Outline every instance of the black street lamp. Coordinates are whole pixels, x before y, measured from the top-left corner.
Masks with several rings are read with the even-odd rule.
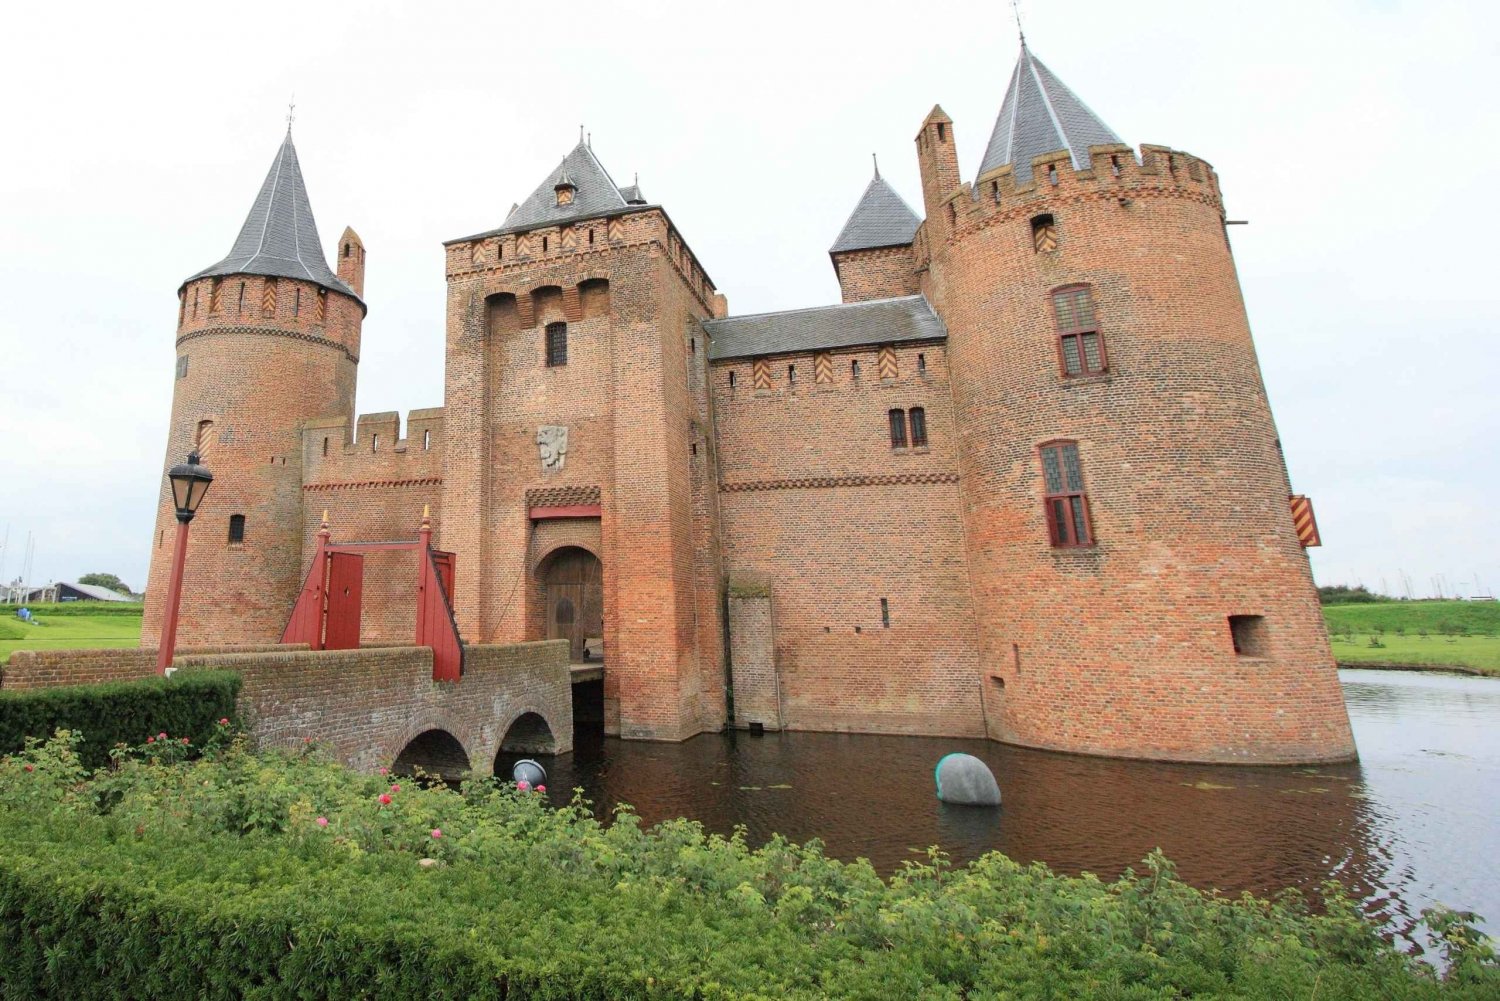
[[[177,533],[164,622],[158,652],[158,672],[164,674],[173,661],[189,525],[213,479],[212,473],[199,463],[200,455],[195,451],[189,453],[186,463],[175,465],[167,474],[171,487],[179,525]]]

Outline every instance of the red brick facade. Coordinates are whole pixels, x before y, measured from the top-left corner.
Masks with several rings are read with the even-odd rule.
[[[361,304],[332,291],[317,323],[287,299],[319,288],[282,279],[267,316],[261,277],[202,279],[184,287],[178,354],[192,357],[175,397],[167,464],[181,460],[203,419],[218,429],[205,460],[217,477],[194,529],[181,635],[220,643],[274,640],[301,585],[325,508],[336,542],[408,539],[430,505],[436,546],[456,553],[455,617],[466,643],[513,643],[546,637],[544,569],[566,548],[601,561],[606,730],[628,737],[675,740],[725,727],[733,675],[737,725],[976,736],[1073,752],[1197,761],[1286,762],[1350,759],[1354,747],[1310,574],[1288,510],[1288,484],[1225,234],[1217,176],[1203,160],[1160,147],[1095,146],[1093,166],[1077,170],[1066,152],[1035,160],[1033,179],[1017,187],[1009,165],[962,184],[950,119],[935,108],[917,137],[926,217],[910,244],[834,253],[846,304],[923,294],[947,334],[795,350],[711,361],[710,321],[727,307],[662,208],[641,204],[447,243],[446,408],[411,412],[404,437],[396,414],[364,415],[350,435]],[[1074,443],[1086,492],[1087,546],[1052,544],[1040,448],[1059,439]],[[409,553],[366,561],[364,635],[372,641],[407,642],[414,571]],[[1052,293],[1074,285],[1089,289],[1105,348],[1101,374],[1065,375]],[[174,519],[164,495],[144,643],[156,636]],[[347,230],[338,247],[338,277],[362,295],[364,246]],[[539,451],[539,433],[566,427],[566,459],[549,467]],[[223,524],[236,511],[248,515],[245,543],[227,545]],[[566,364],[548,356],[550,324],[566,324]],[[895,442],[890,422],[924,420]]]

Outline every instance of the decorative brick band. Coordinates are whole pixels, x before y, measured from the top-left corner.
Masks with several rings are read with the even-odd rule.
[[[440,477],[423,477],[423,478],[380,480],[319,484],[304,484],[303,491],[324,491],[344,489],[440,485],[444,480]]]
[[[528,509],[549,508],[566,508],[601,505],[600,489],[597,485],[584,487],[580,485],[533,489],[526,492],[526,505]]]
[[[805,478],[782,480],[753,481],[721,484],[720,489],[725,492],[762,490],[828,488],[852,486],[873,486],[952,483],[959,483],[959,473],[907,473],[900,474]]]
[[[206,336],[227,334],[284,337],[333,348],[343,353],[348,360],[357,365],[359,359],[344,344],[332,339],[311,334],[270,327],[252,326],[248,327],[230,326],[220,326],[207,328],[181,335],[177,339],[176,344],[180,345],[190,340]]]

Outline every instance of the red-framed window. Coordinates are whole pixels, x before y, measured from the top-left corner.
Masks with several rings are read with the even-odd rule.
[[[547,367],[560,367],[567,365],[567,327],[565,323],[555,322],[547,325],[545,329],[545,354]]]
[[[888,413],[891,444],[892,448],[904,448],[908,445],[906,426],[905,411],[901,409],[891,409]]]
[[[921,407],[914,407],[909,410],[910,438],[913,447],[924,447],[928,445],[927,430],[925,418],[925,409]]]
[[[1057,328],[1059,359],[1064,376],[1076,376],[1101,374],[1107,370],[1107,357],[1103,338],[1099,328],[1091,291],[1088,286],[1070,286],[1053,291],[1052,297]]]
[[[1070,547],[1089,546],[1094,544],[1077,443],[1073,441],[1055,441],[1043,444],[1040,449],[1045,492],[1045,512],[1051,542],[1054,547]]]

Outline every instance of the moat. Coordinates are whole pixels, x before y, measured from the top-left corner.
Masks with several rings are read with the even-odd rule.
[[[1500,830],[1500,679],[1350,669],[1340,674],[1361,756],[1360,764],[1317,768],[1204,767],[1098,759],[1025,750],[981,741],[811,733],[706,735],[679,745],[626,742],[579,733],[575,753],[546,760],[555,801],[576,785],[596,804],[630,803],[646,823],[686,815],[723,834],[742,824],[755,845],[777,832],[797,842],[820,838],[831,856],[866,859],[886,874],[937,844],[959,864],[990,850],[1071,873],[1089,871],[1110,879],[1159,845],[1195,886],[1268,894],[1289,886],[1311,891],[1324,879],[1339,878],[1364,900],[1367,910],[1399,932],[1408,930],[1422,908],[1436,902],[1481,913],[1491,934],[1500,928],[1500,869],[1493,864],[1496,832]],[[990,763],[1004,793],[1000,811],[943,806],[933,796],[932,767],[948,751],[966,751]]]

